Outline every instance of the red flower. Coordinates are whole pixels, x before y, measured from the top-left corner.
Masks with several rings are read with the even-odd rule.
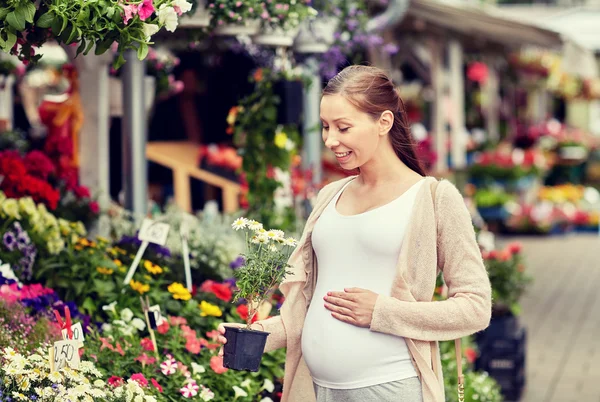
[[[477,357],[477,355],[476,351],[472,348],[466,348],[465,351],[465,356],[468,362],[472,364],[473,363],[474,363]]]
[[[95,201],[94,201],[89,204],[91,212],[95,214],[98,214],[100,210],[98,203]]]
[[[147,351],[154,351],[154,347],[152,342],[150,338],[143,338],[140,343],[143,349]]]
[[[24,162],[25,165],[29,174],[44,180],[47,180],[48,177],[55,172],[56,168],[52,162],[45,154],[41,152],[36,150],[28,153],[25,157]]]
[[[170,327],[168,322],[169,321],[165,320],[158,326],[157,331],[160,334],[166,334],[169,330]]]
[[[84,186],[76,186],[73,191],[77,198],[81,199],[82,198],[90,198],[90,192],[88,188]]]
[[[507,244],[507,248],[511,254],[517,254],[521,252],[522,250],[522,244],[518,242],[513,242],[508,245]]]
[[[484,83],[487,81],[489,73],[487,65],[483,63],[479,62],[472,62],[468,67],[467,72],[467,76],[469,80],[480,83]]]
[[[117,387],[121,386],[125,383],[124,382],[123,378],[117,376],[113,376],[108,379],[108,384],[116,388]]]
[[[151,378],[151,383],[154,388],[156,388],[161,394],[163,391],[163,389],[161,385],[153,378],[152,380]]]
[[[223,357],[215,356],[213,356],[210,361],[210,366],[213,371],[218,374],[222,374],[228,371],[228,369],[223,366]]]
[[[222,284],[214,283],[211,288],[211,292],[215,294],[216,297],[223,301],[228,302],[231,300],[232,296],[232,292],[229,286],[225,284]]]
[[[249,313],[247,304],[242,304],[237,307],[236,310],[242,320],[246,321],[248,318]],[[252,323],[256,322],[258,318],[258,317],[255,313],[255,315],[252,320]]]
[[[148,382],[147,380],[142,373],[136,373],[131,376],[131,380],[138,382],[139,385],[143,387],[144,387],[148,386]]]

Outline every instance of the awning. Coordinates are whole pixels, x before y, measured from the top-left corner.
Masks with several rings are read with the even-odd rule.
[[[411,0],[405,16],[395,24],[395,29],[404,32],[412,32],[422,34],[430,33],[444,35],[453,34],[463,37],[464,41],[475,45],[487,46],[491,44],[504,47],[518,48],[524,45],[532,45],[553,48],[560,48],[563,43],[561,35],[557,32],[534,25],[531,25],[497,16],[481,8],[459,4],[449,4],[431,0]]]

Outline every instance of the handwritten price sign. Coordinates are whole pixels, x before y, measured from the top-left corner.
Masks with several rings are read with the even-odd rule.
[[[139,240],[164,246],[166,244],[168,233],[169,233],[170,225],[166,223],[162,222],[156,222],[150,219],[144,219],[140,228],[138,236]]]
[[[72,340],[74,340],[78,341],[78,344],[80,348],[84,346],[84,340],[85,342],[82,326],[80,322],[72,326],[72,331],[73,335]],[[65,329],[62,329],[62,334],[63,340],[69,340],[68,335],[68,331],[65,327]]]
[[[79,347],[79,341],[73,340],[64,340],[55,342],[53,348],[53,353],[50,354],[53,355],[54,370],[58,371],[59,370],[67,366],[73,369],[78,369],[80,364]]]

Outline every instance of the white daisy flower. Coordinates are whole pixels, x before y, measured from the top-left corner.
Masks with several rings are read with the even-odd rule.
[[[250,220],[248,223],[248,228],[253,231],[258,231],[262,229],[263,229],[263,224],[255,220]]]
[[[284,241],[284,243],[286,246],[295,247],[297,244],[297,240],[293,238],[286,238]]]
[[[237,231],[241,229],[243,229],[247,227],[249,222],[248,221],[246,218],[241,217],[237,219],[232,223],[232,228]]]

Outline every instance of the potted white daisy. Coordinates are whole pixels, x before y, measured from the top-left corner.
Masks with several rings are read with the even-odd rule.
[[[268,299],[277,286],[279,286],[289,272],[288,260],[290,255],[297,243],[295,239],[285,237],[285,232],[278,230],[266,230],[261,223],[241,217],[233,221],[232,228],[237,231],[245,231],[247,251],[244,255],[244,264],[234,271],[237,289],[234,298],[234,302],[245,300],[248,306],[248,313],[246,327],[226,327],[225,336],[227,340],[223,350],[223,363],[225,367],[237,370],[257,371],[263,354],[268,332],[253,330],[250,326],[259,309]]]

